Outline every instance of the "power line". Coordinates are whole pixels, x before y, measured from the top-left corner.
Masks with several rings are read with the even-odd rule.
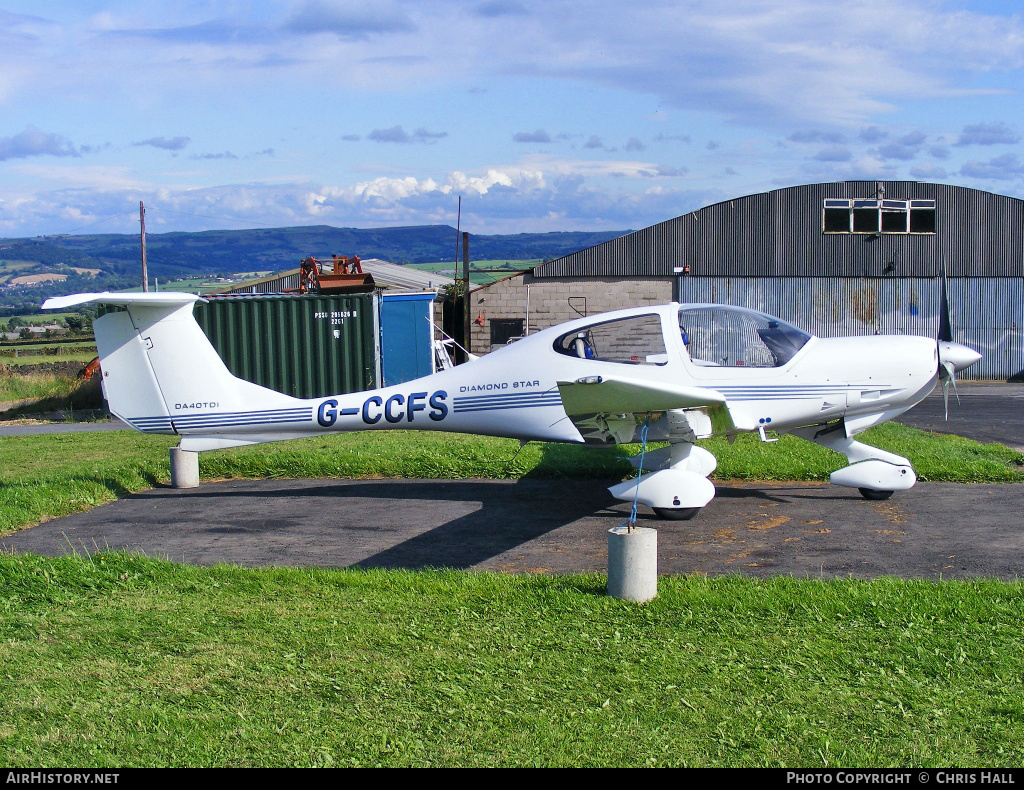
[[[82,226],[72,229],[61,234],[45,234],[48,235],[70,235],[110,220],[128,216],[134,216],[131,214],[127,214],[122,212],[122,213],[115,214]]]

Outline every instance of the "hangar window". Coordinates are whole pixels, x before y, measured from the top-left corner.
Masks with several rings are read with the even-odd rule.
[[[561,336],[554,342],[554,349],[563,355],[601,361],[629,364],[666,364],[668,359],[663,336],[660,317],[656,315],[644,315],[592,324]]]
[[[934,234],[936,231],[936,209],[934,200],[912,200],[910,203],[910,233],[925,233]]]
[[[823,229],[825,233],[849,233],[851,230],[851,215],[849,205],[849,201],[834,201],[826,200],[825,203],[823,221]],[[837,206],[831,204],[842,204]]]
[[[857,200],[853,202],[852,212],[853,218],[853,233],[877,233],[879,230],[879,214],[878,205],[879,201],[875,200]]]
[[[838,199],[826,199],[823,204],[823,233],[884,234],[935,234],[936,200]]]

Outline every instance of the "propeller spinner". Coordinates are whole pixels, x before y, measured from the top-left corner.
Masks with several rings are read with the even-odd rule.
[[[951,384],[959,404],[959,398],[956,388],[955,373],[973,364],[981,359],[982,355],[967,346],[949,341],[938,341],[938,377],[942,384],[945,414],[945,418],[948,422],[948,389]]]

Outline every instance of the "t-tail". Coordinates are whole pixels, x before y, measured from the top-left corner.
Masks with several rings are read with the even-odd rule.
[[[92,302],[115,308],[94,320],[94,329],[101,365],[103,390],[110,412],[139,431],[150,433],[182,433],[192,429],[222,429],[227,432],[236,427],[311,420],[312,409],[309,403],[232,376],[193,316],[193,305],[202,298],[191,294],[167,293],[101,293],[52,298],[44,302],[43,309],[63,309]],[[231,446],[248,442],[221,442],[219,446]]]

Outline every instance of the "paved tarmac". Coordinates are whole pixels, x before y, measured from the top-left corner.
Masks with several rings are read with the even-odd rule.
[[[0,425],[0,436],[13,436],[43,434],[53,434],[76,433],[119,430],[133,430],[125,423],[116,418],[86,422],[46,422],[22,424],[15,422]]]
[[[181,490],[159,487],[83,513],[55,520],[0,540],[1,549],[52,555],[117,548],[192,564],[213,564],[415,568],[438,567],[536,573],[605,571],[607,530],[627,520],[631,506],[613,499],[604,488],[611,481],[552,481],[527,478],[519,481],[469,480],[287,480],[204,482],[198,489]],[[982,577],[1014,579],[1024,576],[1024,519],[1020,515],[1024,485],[969,485],[922,483],[883,502],[866,502],[856,491],[826,484],[718,482],[716,498],[691,522],[664,522],[641,506],[638,524],[659,529],[659,572],[761,575],[785,574],[812,578],[897,576],[928,579]],[[970,385],[961,387],[961,405],[950,404],[950,422],[944,421],[941,395],[933,395],[900,420],[921,427],[1024,448],[1024,389],[1016,385]]]
[[[192,564],[213,564],[412,568],[439,567],[537,573],[605,571],[607,531],[626,520],[631,506],[612,499],[600,481],[468,480],[285,480],[210,482],[190,490],[156,488],[80,514],[52,521],[0,540],[0,548],[50,555],[118,548]],[[692,522],[663,522],[642,507],[638,524],[659,529],[659,571],[665,573],[743,574],[757,576],[784,574],[811,578],[896,576],[931,579],[962,577],[1017,578],[1024,575],[1024,532],[1019,514],[1024,485],[967,485],[922,483],[883,502],[868,502],[854,490],[823,484],[752,484],[718,483],[718,495]]]

